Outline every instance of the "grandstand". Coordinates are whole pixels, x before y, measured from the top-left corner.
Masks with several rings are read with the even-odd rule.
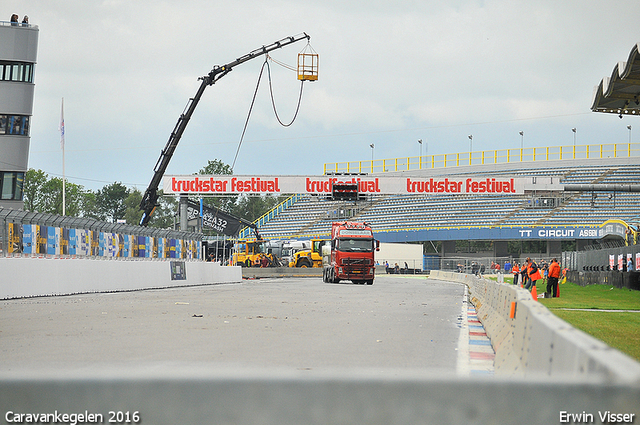
[[[331,223],[337,219],[361,220],[371,223],[380,241],[472,240],[511,239],[514,232],[499,232],[504,229],[553,228],[560,229],[597,228],[610,218],[637,224],[640,220],[640,192],[597,192],[528,192],[524,194],[500,195],[372,195],[358,202],[334,201],[322,196],[296,195],[295,201],[288,200],[286,208],[280,207],[277,214],[273,212],[257,222],[261,233],[266,238],[293,238],[328,237]],[[555,177],[563,184],[638,184],[640,180],[640,144],[631,144],[518,149],[516,155],[511,151],[491,151],[413,158],[409,158],[326,165],[325,172],[342,173],[355,172],[420,177],[468,177],[472,176],[503,177]],[[492,229],[491,233],[469,230],[477,230]],[[454,231],[464,229],[464,233]]]

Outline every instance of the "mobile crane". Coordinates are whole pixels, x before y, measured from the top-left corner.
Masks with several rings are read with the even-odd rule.
[[[291,36],[275,42],[267,46],[255,50],[227,64],[220,66],[215,65],[208,75],[199,78],[202,82],[194,97],[190,98],[173,131],[154,168],[154,174],[150,183],[143,196],[140,206],[143,213],[140,223],[141,226],[147,226],[155,209],[158,205],[158,187],[178,144],[183,133],[190,119],[206,88],[214,84],[221,78],[230,72],[236,66],[277,49],[304,39],[310,40],[310,36],[304,33],[295,36]]]

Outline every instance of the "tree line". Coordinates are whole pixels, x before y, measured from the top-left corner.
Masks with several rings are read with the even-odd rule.
[[[135,187],[129,188],[119,181],[109,184],[96,191],[86,189],[81,185],[65,181],[65,212],[67,216],[93,218],[101,221],[112,222],[123,220],[128,224],[136,225],[141,221],[142,213],[139,207],[144,192]],[[41,170],[29,169],[26,174],[24,185],[24,207],[26,211],[48,213],[62,215],[62,179],[58,177],[51,177]],[[213,206],[233,215],[253,222],[287,197],[267,195],[261,196],[232,195],[226,196],[207,197],[202,200],[205,205]],[[159,201],[160,205],[155,211],[149,224],[150,227],[163,228],[172,228],[178,221],[178,199],[173,196],[160,196]],[[208,160],[207,165],[194,174],[232,174],[231,166],[218,160]]]

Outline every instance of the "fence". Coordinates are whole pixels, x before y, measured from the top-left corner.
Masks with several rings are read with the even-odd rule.
[[[161,259],[168,258],[202,260],[202,234],[136,226],[124,224],[103,222],[93,219],[62,216],[44,213],[37,213],[11,209],[0,208],[0,257],[18,256],[37,257],[68,256],[72,258],[83,257],[119,259]]]
[[[627,271],[627,260],[631,259],[635,271],[638,270],[638,263],[640,263],[640,245],[631,245],[627,246],[579,251],[562,252],[562,262],[563,266],[575,271],[603,271],[612,270]]]
[[[496,164],[519,162],[541,162],[553,160],[574,160],[579,159],[636,157],[640,156],[640,143],[626,143],[622,144],[612,144],[542,147],[467,152],[400,158],[345,162],[339,163],[328,163],[324,165],[324,173],[378,173],[417,170],[455,167],[460,166]]]

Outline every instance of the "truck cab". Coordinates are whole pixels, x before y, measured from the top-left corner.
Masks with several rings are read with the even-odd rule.
[[[330,243],[323,248],[323,278],[325,282],[337,283],[341,280],[348,280],[358,284],[373,284],[375,273],[375,263],[374,254],[379,248],[379,241],[374,239],[372,229],[367,223],[349,222],[333,222],[332,227],[332,237]]]

